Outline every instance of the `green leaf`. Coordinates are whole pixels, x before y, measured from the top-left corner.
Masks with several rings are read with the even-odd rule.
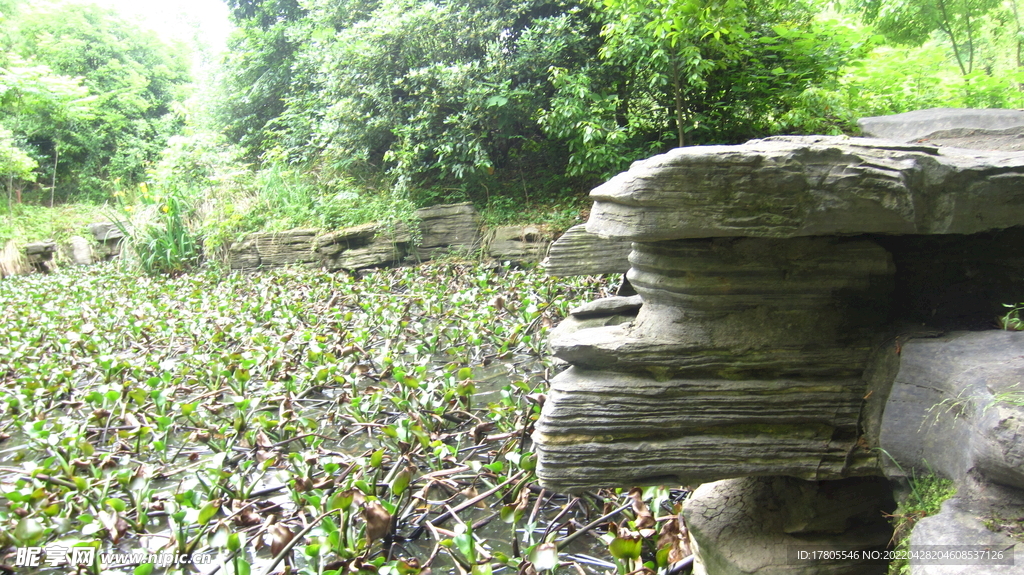
[[[500,107],[506,105],[509,99],[503,96],[497,95],[496,96],[492,96],[487,99],[486,104],[487,107]]]
[[[476,559],[475,546],[471,531],[467,531],[456,535],[453,540],[457,548],[470,563],[475,563]]]
[[[609,545],[609,551],[613,557],[620,559],[636,559],[640,556],[642,545],[642,539],[638,538],[630,538],[616,537]]]
[[[241,548],[242,544],[239,533],[233,532],[228,536],[227,543],[227,547],[229,551],[233,552],[237,552]]]
[[[530,560],[538,571],[550,570],[556,568],[559,563],[558,550],[556,544],[552,543],[544,543],[536,546],[530,551],[529,556]]]
[[[14,530],[14,537],[17,544],[24,545],[33,543],[42,536],[45,530],[43,524],[38,520],[33,517],[29,516],[20,519]]]
[[[382,464],[385,451],[383,448],[372,453],[369,461],[369,465],[374,468],[380,468]]]
[[[399,496],[404,492],[410,483],[412,476],[412,471],[407,467],[395,476],[391,486],[391,490],[394,495]]]
[[[152,563],[146,563],[145,564],[141,564],[135,567],[133,571],[133,575],[150,575],[154,571],[155,567]]]
[[[213,502],[209,502],[200,510],[197,521],[201,525],[205,525],[216,515],[220,508],[220,506]]]

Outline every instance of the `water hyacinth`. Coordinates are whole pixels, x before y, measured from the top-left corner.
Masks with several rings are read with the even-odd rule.
[[[548,330],[578,303],[608,294],[609,282],[602,278],[551,279],[536,271],[451,262],[351,275],[292,268],[242,276],[210,268],[172,278],[134,275],[112,264],[0,281],[0,459],[0,557],[18,547],[41,545],[94,545],[99,549],[208,554],[226,573],[275,572],[289,564],[302,573],[417,573],[428,567],[478,573],[527,568],[530,556],[544,556],[538,567],[550,568],[560,531],[600,515],[606,494],[567,499],[537,492],[529,435],[554,368],[543,352]],[[147,564],[97,565],[87,572],[149,573]],[[610,558],[581,560],[591,568],[615,566]]]

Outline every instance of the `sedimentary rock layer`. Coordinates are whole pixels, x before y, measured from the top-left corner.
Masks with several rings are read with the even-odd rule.
[[[421,238],[416,250],[417,258],[423,260],[429,259],[441,253],[452,251],[469,253],[479,248],[481,239],[480,232],[480,216],[470,203],[461,203],[418,209],[416,214],[420,221]]]
[[[644,371],[661,376],[769,377],[791,375],[818,377],[858,375],[862,369],[878,326],[886,320],[893,267],[888,253],[872,241],[836,238],[798,238],[782,240],[752,238],[635,243],[628,277],[645,302],[636,321],[629,325],[582,330],[552,338],[551,347],[556,356],[577,366],[624,371]]]
[[[817,480],[878,473],[875,454],[857,447],[857,425],[864,387],[858,379],[812,380],[753,380],[693,379],[658,381],[654,378],[571,369],[555,378],[534,437],[541,460],[537,475],[546,487],[561,491],[574,491],[601,485],[628,485],[666,481],[692,484],[732,477],[778,474]]]
[[[872,233],[891,234],[966,234],[1015,226],[1024,220],[1024,154],[950,149],[872,139],[817,136],[779,136],[732,146],[683,147],[639,162],[591,192],[594,204],[586,230],[599,236],[637,241],[742,236],[781,238],[804,236]]]
[[[839,238],[734,238],[634,243],[629,276],[644,302],[635,320],[626,324],[560,331],[550,342],[554,354],[576,366],[555,378],[535,434],[540,462],[538,475],[544,485],[557,490],[575,490],[604,485],[626,485],[670,480],[688,483],[769,474],[820,480],[879,473],[875,455],[858,447],[860,410],[867,390],[860,376],[885,320],[893,270],[889,253],[870,240]]]
[[[568,230],[551,245],[548,255],[543,264],[547,275],[554,276],[596,275],[626,272],[630,266],[628,259],[631,247],[629,241],[604,239],[586,231],[585,224],[578,224]]]

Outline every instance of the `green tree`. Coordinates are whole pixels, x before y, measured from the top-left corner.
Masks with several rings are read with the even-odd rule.
[[[120,178],[127,183],[144,180],[147,165],[158,157],[168,137],[180,124],[172,112],[172,104],[185,96],[185,88],[189,80],[187,53],[182,46],[168,47],[153,34],[131,24],[112,12],[93,5],[67,4],[21,5],[9,21],[13,29],[8,39],[9,50],[25,60],[48,66],[57,74],[82,78],[82,84],[96,97],[94,118],[60,126],[46,134],[40,129],[32,143],[34,156],[48,177],[56,162],[57,185],[67,196],[96,197],[102,194],[104,181]]]
[[[9,205],[15,190],[15,179],[34,182],[37,178],[35,171],[39,166],[39,142],[59,142],[75,126],[94,118],[95,99],[90,97],[80,78],[72,78],[55,74],[47,66],[26,64],[15,58],[6,69],[0,69],[0,149],[0,174],[5,175]]]
[[[867,22],[875,24],[878,30],[894,42],[920,45],[938,30],[948,39],[961,74],[965,76],[973,72],[977,56],[977,43],[984,16],[994,8],[1000,5],[1000,0],[863,0],[857,5],[862,9]]]
[[[250,158],[289,162],[314,162],[322,169],[386,174],[401,188],[489,189],[503,169],[538,161],[557,174],[566,154],[542,132],[536,121],[537,110],[545,106],[553,91],[547,72],[551,66],[579,67],[579,62],[596,57],[598,29],[589,12],[562,1],[518,0],[431,3],[415,0],[317,0],[303,3],[302,10],[282,10],[279,2],[254,2],[235,5],[235,16],[243,30],[234,39],[238,54],[229,63],[229,92],[223,114],[228,133],[244,144]]]
[[[290,31],[305,18],[306,12],[296,0],[227,0],[238,29],[229,40],[229,48],[222,72],[222,99],[218,102],[216,113],[223,126],[228,139],[239,144],[250,160],[257,160],[262,153],[273,146],[279,132],[273,124],[285,111],[287,98],[296,92],[294,66],[297,52],[302,44]]]
[[[707,143],[732,143],[771,133],[782,125],[800,131],[801,126],[783,122],[809,89],[822,85],[836,85],[841,67],[863,51],[841,27],[814,20],[816,7],[812,3],[765,0],[593,0],[604,19],[602,61],[579,71],[553,70],[552,80],[559,89],[541,120],[550,135],[568,140],[571,152],[570,170],[581,173],[614,174],[639,157],[673,146]]]

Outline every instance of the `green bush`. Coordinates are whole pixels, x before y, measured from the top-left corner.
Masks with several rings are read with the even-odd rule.
[[[150,274],[179,275],[199,263],[202,255],[200,237],[193,231],[197,210],[197,199],[179,189],[170,187],[162,194],[151,194],[146,183],[139,185],[138,201],[133,204],[120,204],[122,213],[127,217],[114,220],[125,236],[121,258],[127,265],[134,265]],[[123,192],[115,192],[117,199],[123,197]]]

